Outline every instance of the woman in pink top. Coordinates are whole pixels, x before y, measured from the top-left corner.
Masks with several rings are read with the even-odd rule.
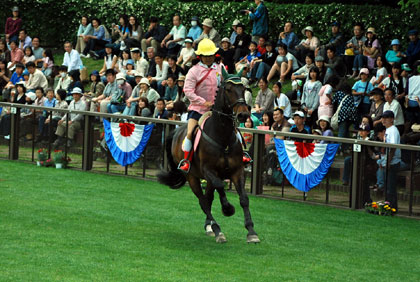
[[[182,149],[184,152],[184,158],[179,165],[179,168],[184,171],[189,171],[190,161],[188,158],[189,153],[192,148],[192,143],[191,141],[194,129],[200,118],[205,112],[209,111],[214,102],[218,88],[220,85],[222,77],[221,65],[215,63],[215,55],[218,50],[215,45],[214,42],[209,39],[203,39],[198,45],[197,51],[195,52],[200,58],[200,62],[191,68],[187,74],[184,86],[184,90],[185,96],[190,100],[190,105],[188,108],[188,119],[187,134],[182,145]]]
[[[340,81],[339,77],[335,75],[332,75],[332,76],[328,78],[325,85],[321,88],[318,94],[320,96],[319,98],[318,117],[324,116],[328,116],[330,118],[334,115],[333,109],[332,98],[333,90],[336,88]]]

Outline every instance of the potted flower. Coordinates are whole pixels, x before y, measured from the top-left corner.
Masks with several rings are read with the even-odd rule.
[[[47,150],[43,148],[40,148],[38,151],[37,162],[37,166],[44,166],[48,156],[47,155]]]
[[[53,154],[53,160],[57,169],[65,168],[67,165],[71,160],[68,156],[66,159],[65,155],[62,150],[55,150]]]
[[[376,202],[368,203],[365,204],[365,208],[366,212],[381,215],[386,216],[393,215],[396,213],[396,209],[391,207],[390,204],[390,202],[386,201],[380,201]]]

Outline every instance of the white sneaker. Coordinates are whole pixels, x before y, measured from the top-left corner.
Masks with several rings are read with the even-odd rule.
[[[84,57],[87,58],[91,58],[90,54],[88,54]]]
[[[80,57],[85,58],[86,58],[86,54],[85,56],[82,52],[80,55]]]
[[[10,135],[6,135],[8,136],[4,136],[4,139],[9,140],[10,139]]]

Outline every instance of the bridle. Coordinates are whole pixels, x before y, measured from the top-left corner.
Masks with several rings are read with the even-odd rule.
[[[223,81],[221,86],[220,88],[221,90],[219,94],[218,92],[218,95],[222,95],[224,105],[228,105],[227,106],[231,113],[229,114],[223,112],[218,110],[214,109],[212,111],[218,114],[226,117],[230,119],[234,122],[236,121],[238,117],[238,113],[235,113],[234,108],[238,105],[240,105],[247,106],[246,102],[244,98],[238,98],[235,102],[231,104],[230,100],[228,99],[227,95],[224,95],[224,91],[225,85],[226,83],[230,83],[238,85],[238,84],[243,85],[241,81],[238,81],[238,78],[230,78],[225,81]]]

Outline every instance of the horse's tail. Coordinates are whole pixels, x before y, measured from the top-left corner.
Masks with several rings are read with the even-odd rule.
[[[172,142],[174,137],[175,129],[167,136],[166,141],[166,148],[165,148],[168,160],[169,167],[169,171],[165,171],[161,170],[157,175],[158,182],[165,185],[170,187],[172,189],[178,189],[182,187],[186,182],[186,177],[182,172],[178,170],[172,154]]]

